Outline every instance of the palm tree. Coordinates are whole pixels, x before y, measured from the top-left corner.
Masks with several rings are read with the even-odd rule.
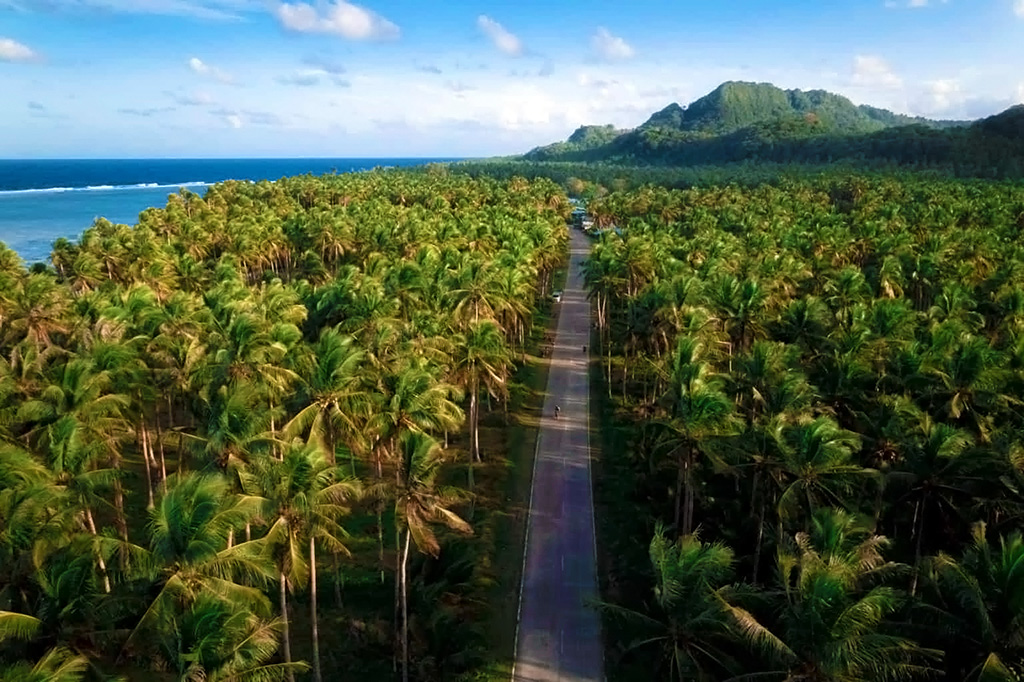
[[[33,426],[27,435],[37,450],[44,454],[58,484],[65,486],[83,513],[87,529],[94,537],[99,535],[93,512],[104,501],[100,493],[108,488],[114,491],[115,520],[120,537],[127,542],[127,528],[119,479],[120,440],[127,432],[123,411],[130,404],[126,396],[111,392],[110,375],[105,371],[96,371],[92,363],[85,359],[75,358],[59,367],[53,384],[36,399],[23,403],[19,410],[19,417]],[[107,593],[110,587],[103,558],[97,557]],[[113,464],[105,468],[101,464]]]
[[[381,377],[383,399],[369,422],[370,431],[376,440],[373,448],[375,475],[378,483],[383,481],[385,460],[398,460],[397,445],[402,435],[409,432],[426,433],[435,433],[452,431],[462,423],[465,415],[455,402],[459,396],[456,387],[439,380],[439,368],[420,358],[412,358]],[[383,562],[383,505],[377,505],[379,557]]]
[[[680,535],[689,535],[693,527],[695,488],[694,471],[698,464],[697,454],[708,454],[710,444],[715,438],[730,434],[738,424],[732,402],[725,393],[722,379],[713,373],[710,364],[704,360],[704,344],[692,337],[684,336],[679,339],[673,360],[670,378],[670,390],[667,396],[672,416],[667,423],[662,445],[667,455],[675,459],[677,468],[674,526]]]
[[[938,614],[938,630],[948,653],[947,675],[951,678],[974,682],[1015,682],[1024,676],[1024,576],[1020,573],[1024,562],[1024,540],[1017,530],[1007,537],[1000,537],[998,547],[987,540],[985,523],[977,523],[973,530],[973,542],[958,560],[943,552],[927,563],[925,599],[933,608],[930,620],[934,625]]]
[[[777,506],[779,522],[802,518],[808,524],[818,506],[844,507],[850,494],[859,481],[877,477],[877,471],[854,464],[853,455],[861,442],[856,434],[842,429],[829,417],[820,417],[784,429],[784,443],[781,466],[777,472],[780,491]]]
[[[961,505],[971,502],[972,496],[971,488],[979,478],[978,472],[972,471],[977,465],[969,450],[973,440],[970,435],[947,424],[933,422],[926,417],[907,443],[897,470],[890,473],[888,477],[898,491],[901,487],[904,491],[894,502],[893,510],[900,509],[912,501],[914,510],[910,535],[914,542],[914,576],[911,588],[911,594],[916,592],[924,538],[928,531],[927,518],[958,516]]]
[[[695,535],[687,535],[671,541],[659,524],[650,543],[649,556],[654,575],[653,604],[642,610],[604,603],[598,607],[610,616],[621,620],[630,628],[632,640],[623,647],[622,655],[656,648],[659,653],[657,667],[648,670],[669,682],[709,681],[740,674],[743,668],[737,655],[739,634],[734,628],[729,601],[733,598],[732,587],[734,556],[732,550],[720,543],[704,543]]]
[[[321,450],[313,446],[297,446],[293,444],[280,461],[269,458],[258,460],[242,474],[243,488],[258,505],[260,517],[269,523],[270,529],[261,541],[277,566],[282,630],[286,663],[292,663],[287,602],[287,586],[293,589],[309,580],[310,584],[314,680],[321,682],[317,606],[317,580],[316,547],[318,543],[334,554],[349,554],[343,542],[347,534],[337,521],[348,512],[346,505],[358,492],[358,482],[341,476],[338,468],[329,463]]]
[[[942,653],[921,646],[901,633],[898,624],[892,620],[905,600],[898,591],[877,583],[902,568],[885,560],[881,550],[889,543],[885,538],[873,535],[848,514],[820,508],[814,515],[811,532],[797,534],[794,549],[781,549],[778,555],[778,573],[781,591],[781,601],[775,627],[768,631],[747,612],[735,611],[737,625],[756,640],[772,662],[772,673],[787,680],[812,682],[843,682],[847,680],[897,680],[932,676],[936,671],[931,664]]]
[[[335,329],[326,329],[321,335],[314,353],[315,363],[304,380],[308,406],[300,410],[284,428],[285,437],[308,433],[308,442],[317,444],[331,463],[335,460],[337,446],[344,442],[353,453],[364,448],[361,430],[371,408],[371,395],[367,388],[369,376],[365,363],[366,355],[356,345],[352,337],[344,336]],[[353,476],[355,463],[352,458]]]
[[[47,651],[35,664],[20,662],[7,667],[0,667],[0,681],[5,682],[82,682],[89,669],[89,662],[86,657],[75,653],[64,647],[57,647]]]
[[[463,498],[457,490],[440,485],[438,479],[447,458],[435,439],[421,432],[407,431],[399,439],[400,457],[397,486],[394,491],[396,521],[401,541],[399,571],[401,611],[402,682],[408,682],[409,643],[408,598],[408,576],[407,571],[410,545],[413,541],[419,551],[434,556],[438,555],[441,547],[432,526],[440,524],[458,532],[472,534],[472,528],[450,508]]]
[[[1005,373],[998,365],[998,355],[984,338],[968,337],[957,345],[949,356],[942,359],[930,372],[933,380],[929,393],[932,400],[938,409],[954,422],[972,426],[982,442],[986,442],[993,427],[992,415],[1008,397],[1004,389]]]
[[[305,672],[309,667],[304,663],[268,663],[278,649],[283,625],[281,620],[265,620],[250,612],[246,605],[232,603],[203,593],[183,613],[174,615],[174,620],[160,630],[167,635],[160,640],[161,651],[169,664],[183,682],[261,682],[272,680],[292,679],[295,672]]]
[[[125,649],[144,644],[140,639],[142,632],[158,630],[160,625],[172,620],[205,594],[233,604],[244,604],[256,615],[269,614],[269,605],[262,591],[251,585],[262,585],[275,576],[255,541],[227,547],[228,537],[252,518],[258,508],[254,501],[245,499],[235,500],[230,493],[227,478],[216,474],[177,474],[169,479],[166,491],[150,514],[150,545],[148,549],[108,540],[102,544],[109,553],[119,552],[128,556],[129,568],[137,580],[152,584],[157,592],[126,641]]]
[[[482,385],[492,396],[503,389],[510,363],[509,353],[498,325],[490,320],[469,325],[467,333],[458,336],[455,341],[455,373],[461,380],[470,399],[469,421],[471,442],[468,475],[468,484],[471,492],[473,487],[473,462],[480,462],[479,437],[479,393]]]

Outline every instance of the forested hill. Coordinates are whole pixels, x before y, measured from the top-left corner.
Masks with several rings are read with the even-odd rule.
[[[728,82],[685,107],[674,103],[657,112],[635,130],[617,130],[612,126],[583,126],[566,141],[534,149],[521,158],[531,161],[606,162],[636,165],[689,166],[755,161],[814,164],[847,161],[867,165],[892,163],[917,167],[948,167],[967,174],[1021,176],[1024,172],[1024,107],[1016,107],[981,121],[939,121],[900,115],[884,109],[855,104],[844,97],[823,91],[784,90],[769,84]]]
[[[685,108],[675,103],[652,115],[640,128],[663,128],[710,134],[726,134],[760,123],[795,117],[805,117],[830,130],[846,132],[874,132],[890,126],[918,124],[936,128],[954,127],[965,123],[954,121],[933,121],[928,119],[904,116],[882,109],[866,106],[857,106],[845,97],[821,90],[784,90],[767,83],[726,82],[707,95],[695,101]]]

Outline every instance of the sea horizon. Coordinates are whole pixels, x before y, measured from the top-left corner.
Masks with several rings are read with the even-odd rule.
[[[167,196],[182,187],[201,193],[205,187],[228,180],[249,181],[275,180],[293,175],[357,172],[383,166],[416,166],[432,163],[462,160],[454,157],[225,157],[217,158],[34,159],[0,159],[0,241],[16,252],[28,264],[48,260],[55,240],[61,238],[76,240],[99,217],[115,223],[134,225],[143,209],[166,206]]]

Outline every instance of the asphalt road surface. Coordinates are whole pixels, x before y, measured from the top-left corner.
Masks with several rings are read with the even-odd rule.
[[[583,285],[581,265],[590,247],[588,238],[571,228],[571,259],[551,361],[543,420],[539,435],[531,494],[513,682],[603,681],[603,657],[600,616],[588,603],[598,597],[594,519],[589,450],[589,395],[588,356],[582,348],[589,343],[590,307]],[[561,409],[556,419],[555,406]]]

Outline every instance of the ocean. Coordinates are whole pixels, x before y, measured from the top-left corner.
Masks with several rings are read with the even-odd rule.
[[[134,224],[140,212],[147,208],[165,206],[168,196],[184,186],[201,195],[207,185],[226,180],[274,180],[291,175],[353,172],[381,166],[408,166],[453,159],[364,158],[360,159],[219,159],[191,160],[177,159],[141,160],[0,160],[0,240],[16,252],[29,264],[48,260],[53,242],[60,237],[77,240],[96,218],[103,217],[114,223]]]

